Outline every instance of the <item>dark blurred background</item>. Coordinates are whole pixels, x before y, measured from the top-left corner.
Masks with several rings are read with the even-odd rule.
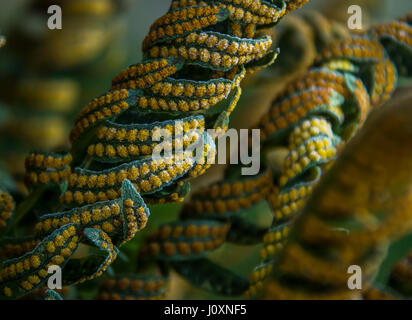
[[[109,54],[107,48],[103,50],[107,55],[105,60],[100,56],[91,58],[80,66],[71,66],[73,70],[55,69],[45,73],[41,68],[30,73],[33,78],[39,77],[49,79],[65,79],[73,83],[76,93],[68,112],[52,114],[58,121],[56,130],[46,131],[44,137],[35,136],[36,148],[54,149],[58,147],[67,148],[67,136],[74,115],[89,101],[97,95],[106,91],[110,86],[110,80],[123,68],[130,64],[138,62],[141,58],[141,44],[152,22],[167,11],[170,4],[170,0],[128,0],[115,15],[107,17],[104,24],[108,33],[115,27],[117,31],[107,46],[116,50]],[[32,141],[26,145],[23,140],[28,140],[28,135],[22,137],[23,142],[13,135],[13,131],[8,129],[1,131],[2,123],[7,123],[6,118],[23,123],[31,117],[44,118],[51,116],[45,112],[35,113],[27,101],[22,105],[21,101],[15,103],[0,92],[0,158],[6,168],[18,177],[22,175],[24,155],[33,147]],[[323,13],[327,18],[337,20],[344,23],[348,17],[347,10],[349,5],[359,4],[363,9],[365,26],[374,23],[391,20],[412,10],[412,0],[311,0],[297,14],[304,11],[316,9]],[[0,67],[3,57],[14,61],[19,53],[24,52],[26,43],[21,43],[19,48],[9,45],[22,39],[11,39],[15,27],[26,25],[25,15],[30,9],[31,0],[0,0],[0,33],[8,38],[8,44],[0,50]],[[215,261],[224,261],[244,275],[248,275],[258,260],[259,247],[246,248],[228,243],[212,254]],[[181,205],[160,205],[151,208],[152,215],[148,227],[140,236],[140,240],[162,222],[174,220]],[[170,298],[219,298],[193,288],[175,274],[173,278]],[[25,77],[25,73],[9,70],[11,64],[6,63],[7,67],[0,68],[0,79],[5,82],[14,83],[9,81],[9,74],[17,84]],[[205,181],[216,180],[219,176],[219,168],[210,171],[206,178],[200,179],[193,184],[205,184]],[[254,207],[254,214],[262,215],[264,220],[268,215],[268,209],[265,204]],[[139,239],[123,249],[133,255],[139,244]],[[242,106],[234,115],[234,119],[239,119],[238,123],[242,123],[242,114],[247,106]],[[70,28],[73,24],[69,24],[63,10],[63,28]],[[36,57],[29,53],[23,60],[26,64]],[[53,140],[47,144],[47,138],[54,135]],[[87,23],[82,27],[87,31]],[[11,145],[9,141],[17,141]],[[16,132],[17,137],[22,132]],[[44,27],[48,20],[44,20]],[[7,111],[2,113],[2,108]],[[52,4],[52,0],[46,0]]]

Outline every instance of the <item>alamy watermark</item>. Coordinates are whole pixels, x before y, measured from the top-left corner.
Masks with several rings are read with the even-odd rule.
[[[186,132],[183,129],[183,122],[177,121],[174,126],[174,131],[173,136],[169,130],[158,128],[152,129],[152,140],[160,143],[153,148],[152,155],[153,158],[164,158],[179,154],[186,153],[192,154],[194,161],[200,163],[205,161],[208,164],[215,164],[217,159],[217,164],[239,164],[239,162],[246,167],[241,168],[241,175],[255,175],[259,173],[260,167],[260,129],[252,129],[251,132],[247,129],[229,129],[225,132],[222,130],[208,129],[204,132],[198,129],[191,129]],[[205,157],[204,152],[205,144],[210,143],[212,139],[217,147],[217,154],[210,153]],[[227,142],[229,142],[229,158],[227,150]]]

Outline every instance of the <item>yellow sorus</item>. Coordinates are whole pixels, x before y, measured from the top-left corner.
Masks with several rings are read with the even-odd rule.
[[[292,212],[291,208],[289,208],[291,207],[287,205],[283,207],[282,206],[281,210],[284,216],[287,216],[291,214]]]
[[[268,251],[270,250],[266,247],[261,249],[259,255],[260,255],[260,259],[263,260],[264,260],[273,255],[272,251]],[[269,246],[269,247],[273,247],[274,246]]]
[[[149,131],[145,129],[138,131],[137,137],[139,140],[143,142],[144,141],[148,139],[150,134],[149,135]]]
[[[89,211],[86,211],[82,213],[81,216],[81,220],[82,224],[88,224],[91,220],[91,216]]]
[[[16,274],[16,266],[14,264],[10,264],[12,265],[9,265],[8,270],[8,274],[10,277],[14,277]]]
[[[121,191],[117,192],[117,191],[113,189],[110,189],[106,191],[106,194],[109,199],[112,200],[116,199],[119,196],[120,192]]]
[[[99,191],[97,195],[98,200],[101,201],[107,201],[108,199],[108,198],[105,192]]]
[[[70,223],[74,223],[79,224],[81,221],[79,215],[75,214],[74,215],[70,217]]]
[[[52,219],[51,223],[52,227],[56,229],[57,228],[62,225],[60,220],[57,218],[53,218],[55,219]]]
[[[23,261],[23,265],[25,270],[29,270],[31,267],[30,261],[28,258]]]
[[[42,222],[38,222],[35,226],[34,229],[36,233],[37,233],[41,232],[43,227],[43,223]]]
[[[249,277],[250,284],[251,283],[257,283],[255,282],[259,281],[259,271],[257,270],[253,272],[252,273]]]
[[[78,241],[73,239],[67,246],[70,250],[74,250],[77,246],[77,242],[75,241]]]
[[[20,273],[24,271],[24,267],[22,262],[17,262],[16,265],[16,270],[19,274]]]
[[[93,221],[96,222],[102,219],[102,213],[100,209],[94,209],[92,210],[92,214],[91,216]]]
[[[302,168],[300,164],[299,163],[295,163],[292,165],[292,169],[295,175],[296,174],[297,174],[301,172],[302,170]]]
[[[266,251],[267,253],[270,257],[274,256],[274,255],[276,251],[276,247],[273,245],[269,245],[266,247]]]
[[[153,172],[157,170],[158,168],[158,166],[159,164],[157,160],[155,160],[149,163],[149,168],[151,172]]]
[[[81,187],[85,186],[87,182],[87,178],[89,178],[85,175],[80,175],[79,177],[78,175],[77,182],[77,187],[81,188]]]
[[[116,176],[117,183],[121,184],[126,178],[127,180],[128,174],[126,170],[122,170],[118,172]]]
[[[69,238],[70,236],[70,234],[68,230],[63,230],[62,233],[62,235],[65,240]]]
[[[106,155],[109,157],[114,157],[116,156],[116,152],[115,148],[111,145],[106,145],[105,150]]]
[[[51,241],[50,241],[46,244],[46,248],[49,253],[53,253],[56,249],[54,243]]]
[[[111,211],[109,207],[108,206],[104,206],[101,210],[102,210],[102,217],[105,218],[105,219],[110,217],[111,215]]]
[[[73,197],[76,203],[81,204],[84,202],[84,198],[82,193],[80,191],[76,191],[74,194],[74,197]]]
[[[185,227],[184,232],[185,236],[191,238],[196,236],[198,232],[198,227],[195,225],[192,224]]]
[[[129,155],[126,147],[122,145],[119,146],[116,147],[118,148],[116,148],[118,156],[122,157],[123,158],[129,157],[127,156]]]
[[[28,277],[28,281],[32,284],[35,285],[39,283],[40,282],[40,278],[39,277],[35,275],[32,275]]]
[[[311,151],[309,154],[309,158],[313,161],[316,162],[320,160],[321,158],[319,154],[315,151]]]
[[[49,175],[45,172],[41,172],[39,175],[39,182],[43,184],[47,184],[50,182],[50,178]]]
[[[158,177],[154,175],[152,175],[149,179],[150,183],[155,187],[156,187],[156,188],[161,186],[162,184],[162,180]]]
[[[309,158],[305,156],[306,157],[302,157],[300,160],[300,163],[302,167],[305,167],[309,165],[310,164],[310,160]]]
[[[116,215],[120,213],[120,208],[118,204],[116,203],[111,205],[111,210],[113,215]]]
[[[147,192],[151,190],[152,186],[148,180],[141,180],[140,183],[140,187],[143,191]]]
[[[150,168],[148,164],[144,163],[140,168],[140,173],[142,176],[146,175],[150,172]]]
[[[31,290],[33,287],[33,286],[30,282],[26,281],[24,281],[20,283],[20,285],[23,289],[27,290]]]
[[[84,200],[88,203],[93,203],[97,201],[96,196],[93,192],[89,190],[90,191],[86,191],[84,195]]]
[[[40,154],[36,154],[35,157],[35,164],[37,167],[41,167],[43,163],[44,157],[44,155]]]
[[[54,241],[54,243],[56,247],[60,247],[64,245],[65,240],[63,236],[62,235],[58,235],[58,237],[57,235]]]
[[[133,200],[129,199],[125,199],[124,201],[124,205],[127,207],[133,207]]]

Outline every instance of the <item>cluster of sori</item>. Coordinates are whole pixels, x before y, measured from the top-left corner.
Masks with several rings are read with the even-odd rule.
[[[410,206],[412,197],[410,172],[412,155],[410,141],[410,100],[398,98],[394,103],[374,112],[361,130],[339,155],[331,169],[325,174],[306,204],[296,222],[287,242],[277,256],[273,265],[274,270],[264,286],[263,297],[271,299],[315,299],[396,299],[409,298],[407,269],[409,263],[403,261],[394,267],[388,282],[385,274],[394,259],[389,257],[399,252],[395,247],[399,240],[409,234],[412,226]]]
[[[295,221],[323,172],[329,168],[344,145],[360,128],[371,110],[384,104],[391,96],[396,87],[398,76],[411,77],[412,69],[409,61],[411,54],[412,29],[407,19],[370,27],[369,31],[339,40],[322,49],[310,70],[299,79],[290,84],[274,102],[270,110],[261,120],[259,126],[264,130],[263,143],[270,147],[274,145],[285,145],[288,150],[278,177],[276,194],[272,194],[269,200],[274,211],[274,218],[271,229],[264,237],[264,247],[261,252],[261,265],[252,273],[249,294],[254,295],[273,267],[284,262],[276,259],[276,252],[283,247],[290,223]],[[348,289],[346,285],[347,275],[340,271],[357,261],[361,264],[360,252],[364,254],[371,242],[376,241],[372,233],[368,239],[366,230],[358,230],[359,234],[354,233],[354,239],[358,239],[357,248],[350,253],[346,252],[348,261],[340,257],[331,263],[329,255],[318,252],[316,246],[311,247],[310,242],[287,246],[280,256],[286,261],[282,268],[289,269],[281,277],[300,277],[290,265],[292,260],[287,254],[293,254],[294,258],[301,257],[303,261],[319,265],[319,271],[313,266],[313,278],[310,271],[305,274],[308,289],[312,281],[316,283],[321,282],[316,276],[325,275],[322,286],[329,287],[337,286],[348,296]],[[334,217],[335,212],[331,210],[322,222],[324,228],[329,225],[343,226],[350,219],[356,220],[354,211],[344,217]],[[334,289],[316,292],[320,288],[315,286],[314,293],[307,289],[307,296],[334,296]],[[323,233],[310,225],[302,226],[302,238],[305,231],[315,238]],[[279,285],[279,296],[288,296],[288,290]],[[361,153],[366,160],[373,155],[365,150]],[[360,234],[365,237],[365,247],[361,247]],[[300,262],[300,271],[306,270],[305,262]],[[331,237],[331,246],[338,245]],[[341,238],[348,246],[351,241]],[[325,274],[330,274],[330,283]],[[282,237],[276,236],[276,232],[280,232]],[[341,282],[346,278],[343,289]],[[389,235],[382,233],[382,239]],[[355,178],[348,172],[344,174]],[[369,211],[370,215],[378,213]],[[333,202],[341,202],[334,198]],[[293,289],[289,293],[297,293]]]
[[[347,285],[349,265],[361,265],[364,270],[364,289],[370,287],[382,257],[386,242],[400,236],[407,231],[408,197],[399,190],[393,191],[390,203],[383,201],[389,197],[391,186],[407,184],[408,153],[402,151],[407,143],[405,138],[399,138],[399,144],[392,143],[396,121],[387,120],[385,131],[379,122],[376,127],[382,128],[379,135],[369,129],[370,137],[352,148],[356,153],[345,154],[345,145],[362,127],[371,110],[376,109],[389,100],[397,86],[398,77],[410,77],[412,73],[412,30],[410,17],[371,27],[366,31],[351,33],[339,24],[331,23],[318,14],[309,14],[290,22],[286,35],[302,33],[313,37],[309,40],[301,37],[318,55],[298,55],[311,64],[306,72],[289,83],[278,93],[271,106],[254,128],[261,129],[261,149],[264,156],[261,173],[253,178],[241,176],[238,166],[229,166],[222,181],[198,190],[183,208],[180,222],[164,226],[149,238],[141,255],[153,255],[160,261],[167,261],[180,274],[193,284],[220,294],[235,295],[244,292],[246,297],[283,298],[354,298],[360,291],[350,291]],[[260,254],[260,263],[247,280],[231,270],[204,258],[198,253],[217,249],[224,241],[247,245],[263,244]],[[272,226],[264,228],[247,215],[247,209],[262,200],[266,201],[273,210]],[[321,178],[335,163],[339,159],[327,183],[323,182],[318,192],[312,195]],[[387,296],[377,288],[372,288],[364,297]],[[287,44],[290,39],[280,36],[281,43]],[[191,240],[180,243],[181,235]],[[300,46],[290,41],[299,51]],[[265,279],[268,285],[263,292]]]
[[[57,147],[61,148],[67,146],[67,135],[70,129],[70,121],[78,109],[78,104],[92,94],[96,94],[96,88],[101,86],[101,79],[107,79],[108,75],[118,68],[125,56],[121,51],[120,36],[124,27],[120,16],[124,10],[124,0],[81,0],[65,1],[35,0],[22,10],[21,17],[6,30],[8,44],[2,51],[0,84],[1,117],[0,130],[0,153],[7,166],[9,171],[20,178],[24,173],[24,159],[28,151],[33,149],[50,150]],[[48,9],[57,6],[61,7],[60,17],[62,22],[60,30],[49,29],[48,20],[54,20]]]
[[[143,62],[125,68],[113,79],[111,89],[85,106],[77,116],[70,137],[72,146],[69,154],[33,152],[27,157],[25,183],[32,193],[13,210],[13,199],[4,195],[1,207],[9,221],[4,223],[1,242],[0,294],[5,298],[17,298],[44,287],[49,277],[48,268],[54,265],[61,267],[63,285],[75,284],[96,278],[106,271],[119,253],[117,247],[131,240],[147,223],[149,215],[148,204],[180,202],[189,190],[188,180],[203,174],[210,165],[207,160],[215,157],[215,142],[206,129],[227,130],[230,115],[241,95],[240,83],[244,76],[272,64],[278,55],[278,50],[272,50],[272,37],[264,35],[264,29],[274,26],[287,13],[301,6],[307,0],[219,0],[213,1],[191,0],[173,0],[168,12],[153,24],[143,44]],[[177,221],[163,228],[149,238],[139,255],[143,260],[159,263],[150,275],[119,275],[104,282],[98,292],[97,298],[155,298],[164,296],[170,264],[183,272],[197,263],[200,269],[195,272],[203,279],[209,277],[207,261],[199,260],[222,243],[230,225],[214,220]],[[15,238],[10,236],[27,213],[41,201],[54,208],[49,214],[42,214],[29,235]],[[263,190],[270,176],[265,174],[234,187],[229,193],[251,195],[242,202],[245,207],[256,200],[252,193],[257,190]],[[170,137],[176,153],[153,157],[153,152],[165,139]],[[214,283],[217,287],[221,278],[235,285],[233,280],[225,277],[225,271],[218,270]],[[213,207],[225,212],[226,203],[217,202]],[[47,299],[58,299],[57,293],[47,291]],[[168,137],[157,137],[160,128],[169,133]],[[194,150],[188,147],[200,141],[202,148]],[[84,247],[97,247],[88,251],[84,255]],[[242,281],[238,289],[245,289]],[[222,186],[223,195],[227,188]]]

